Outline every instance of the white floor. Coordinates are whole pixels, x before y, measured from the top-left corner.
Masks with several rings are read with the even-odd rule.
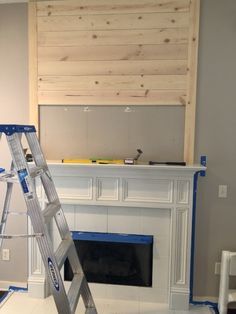
[[[126,301],[110,301],[100,299],[96,300],[97,309],[99,314],[209,314],[213,313],[210,309],[206,307],[192,306],[189,311],[172,311],[168,309],[166,304],[159,304],[145,303]],[[28,297],[27,293],[14,292],[7,300],[0,305],[0,314],[16,314],[20,313],[25,314],[56,314],[57,312],[52,296],[46,299],[33,299]],[[79,303],[76,314],[80,314],[85,313],[83,305]]]

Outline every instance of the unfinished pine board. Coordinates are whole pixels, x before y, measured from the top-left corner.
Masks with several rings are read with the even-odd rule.
[[[29,49],[29,103],[29,119],[31,123],[35,125],[36,129],[38,129],[38,98],[37,87],[38,81],[37,64],[38,60],[37,51],[37,22],[36,7],[36,3],[34,2],[29,2],[28,5],[28,27]]]
[[[55,105],[61,104],[82,105],[171,105],[186,106],[185,125],[185,160],[191,163],[193,159],[196,93],[198,20],[199,16],[199,0],[133,0],[129,2],[125,0],[77,0],[39,1],[35,0],[37,9],[35,7],[36,24],[35,39],[37,43],[37,50],[35,54],[36,64],[35,71],[32,75],[38,84],[34,86],[37,101],[35,118],[38,116],[38,105]]]
[[[122,76],[132,75],[183,75],[187,73],[187,60],[146,60],[130,61],[123,60],[121,61],[78,61],[76,62],[72,61],[63,62],[59,61],[53,62],[38,62],[38,76],[59,75],[63,76],[68,75],[78,75],[76,76],[85,75],[112,75],[109,80],[113,80],[113,75],[124,75]]]
[[[47,103],[47,105],[55,105],[55,103],[58,105],[86,105],[84,106],[93,105],[100,105],[102,101],[104,106],[105,105],[149,105],[176,106],[185,105],[186,101],[186,91],[184,90],[140,90],[97,90],[93,90],[65,91],[39,91],[38,94],[39,99],[39,103],[43,104]]]
[[[143,45],[117,45],[99,46],[87,45],[76,47],[60,47],[60,49],[57,47],[38,47],[38,58],[39,62],[58,61],[96,61],[127,60],[187,60],[188,56],[188,44],[169,45],[165,44],[155,45]]]
[[[195,133],[195,126],[196,104],[197,80],[198,49],[199,39],[199,29],[200,7],[200,0],[191,0],[190,7],[190,20],[189,43],[189,53],[188,65],[187,86],[187,99],[185,115],[185,123],[184,146],[184,158],[188,164],[192,164],[194,161],[194,155]]]
[[[38,90],[68,90],[84,90],[89,89],[107,90],[118,89],[123,90],[130,89],[146,89],[150,90],[155,89],[176,90],[182,90],[186,89],[186,75],[156,75],[152,76],[148,75],[142,76],[125,76],[125,78],[122,75],[118,76],[113,76],[111,81],[110,76],[79,76],[81,77],[73,76],[44,76],[39,78]]]
[[[38,46],[55,46],[59,47],[64,46],[103,45],[111,45],[120,44],[124,45],[141,44],[186,44],[188,41],[188,28],[179,28],[175,29],[171,28],[167,29],[136,30],[123,30],[91,31],[79,31],[67,32],[63,31],[57,32],[42,32],[38,33]]]
[[[189,11],[189,0],[146,0],[142,1],[138,0],[133,0],[129,2],[126,0],[78,0],[80,1],[75,0],[73,1],[39,1],[37,6],[38,10],[38,16],[70,15],[91,14],[102,14],[127,13],[141,13],[166,12],[184,12]]]
[[[189,16],[187,12],[181,12],[179,13],[174,12],[170,13],[147,13],[137,14],[139,13],[131,14],[101,14],[89,15],[69,16],[54,16],[38,17],[38,32],[51,31],[64,31],[87,30],[100,30],[123,29],[142,29],[165,28],[184,28],[188,27],[189,20]]]

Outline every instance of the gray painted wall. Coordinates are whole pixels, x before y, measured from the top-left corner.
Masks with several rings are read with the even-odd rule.
[[[235,142],[236,124],[234,120],[236,115],[235,97],[236,83],[235,75],[236,71],[236,0],[201,0],[201,23],[199,57],[198,94],[196,141],[196,162],[200,155],[208,155],[208,164],[207,177],[199,179],[199,188],[197,202],[196,234],[194,294],[200,296],[217,296],[219,279],[214,273],[215,262],[220,261],[220,254],[222,249],[228,249],[236,251],[235,230],[236,213],[235,200],[236,182],[235,184],[236,172],[235,162],[236,158],[236,146]],[[28,119],[27,105],[27,60],[26,5],[0,6],[0,60],[1,64],[0,81],[1,90],[0,97],[0,105],[3,112],[0,117],[1,122],[12,122],[13,117],[16,122],[24,122]],[[25,264],[27,260],[22,261],[21,253],[24,257],[25,247],[22,253],[17,250],[18,265],[0,263],[0,280],[16,280],[20,269],[26,281]],[[228,184],[228,199],[218,199],[218,184]],[[15,62],[15,58],[20,58],[21,62]],[[13,45],[14,49],[8,49]],[[180,123],[183,118],[179,117]]]
[[[195,295],[218,295],[219,276],[214,275],[214,265],[220,258],[222,249],[236,251],[236,208],[235,204],[236,180],[236,125],[235,121],[236,113],[236,10],[236,0],[202,0],[201,5],[201,24],[199,57],[198,90],[196,157],[200,155],[208,155],[208,168],[206,178],[200,180],[197,209],[196,230],[195,289]],[[223,199],[218,198],[218,184],[228,184],[228,199]]]
[[[27,123],[28,119],[28,97],[27,58],[28,60],[27,51],[28,47],[27,40],[27,4],[0,4],[0,112],[0,123]],[[10,262],[0,261],[0,281],[4,281],[25,282],[27,277],[27,240],[5,240],[3,248],[9,248],[11,253],[11,258]],[[19,217],[11,216],[9,222],[7,232],[12,233],[25,233],[27,229],[26,217]],[[25,210],[23,198],[17,187],[14,192],[12,205],[11,209],[17,209],[21,211]],[[10,158],[4,138],[0,144],[1,158],[0,167],[8,167]],[[5,185],[0,184],[0,204],[2,206],[4,189]]]

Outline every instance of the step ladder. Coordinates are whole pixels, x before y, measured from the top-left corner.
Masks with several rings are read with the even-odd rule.
[[[0,125],[0,137],[5,134],[12,158],[12,162],[11,169],[7,172],[0,168],[0,180],[7,183],[6,195],[3,207],[0,229],[1,245],[2,239],[10,239],[16,237],[27,237],[32,236],[36,238],[45,268],[46,274],[57,309],[58,313],[63,314],[70,314],[75,313],[80,296],[82,297],[85,307],[85,314],[97,314],[97,310],[86,279],[83,272],[74,243],[65,218],[54,184],[36,134],[36,130],[34,126],[18,125]],[[14,182],[20,183],[23,193],[27,209],[27,213],[31,219],[34,235],[5,235],[4,233],[8,215],[12,213],[10,210],[10,200]],[[68,293],[66,291],[60,271],[67,257],[74,275]],[[61,242],[55,252],[54,250],[48,229],[48,224],[54,218],[61,238]],[[47,204],[46,208],[42,209],[36,193],[35,180],[38,176],[40,178],[47,197]],[[25,137],[33,158],[34,166],[30,167],[27,162],[22,144],[22,134]]]

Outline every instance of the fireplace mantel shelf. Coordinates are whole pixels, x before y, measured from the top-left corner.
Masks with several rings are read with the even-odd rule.
[[[140,287],[125,287],[109,286],[98,284],[91,284],[95,297],[108,298],[116,297],[121,298],[138,298],[146,302],[168,303],[171,309],[182,310],[188,309],[190,289],[190,267],[194,176],[196,172],[207,170],[201,165],[182,166],[154,165],[71,164],[49,161],[49,167],[63,208],[71,230],[126,233],[153,234],[154,240],[153,287],[148,289]],[[30,240],[29,255],[29,277],[28,281],[29,293],[35,297],[45,297],[47,285],[45,279],[43,266],[37,249],[35,240]],[[41,185],[37,184],[37,192],[44,208],[47,201],[44,190]],[[54,237],[55,227],[51,227]],[[54,240],[54,246],[58,242]]]
[[[89,168],[95,168],[101,169],[99,168],[118,169],[123,169],[128,170],[128,171],[132,169],[135,170],[155,170],[172,171],[195,172],[205,170],[207,168],[199,164],[188,165],[184,166],[174,165],[167,165],[163,164],[157,165],[139,164],[135,165],[115,164],[99,164],[93,163],[89,164],[83,163],[63,163],[57,160],[49,160],[47,161],[50,166],[65,167],[70,167],[74,168],[78,167]]]

